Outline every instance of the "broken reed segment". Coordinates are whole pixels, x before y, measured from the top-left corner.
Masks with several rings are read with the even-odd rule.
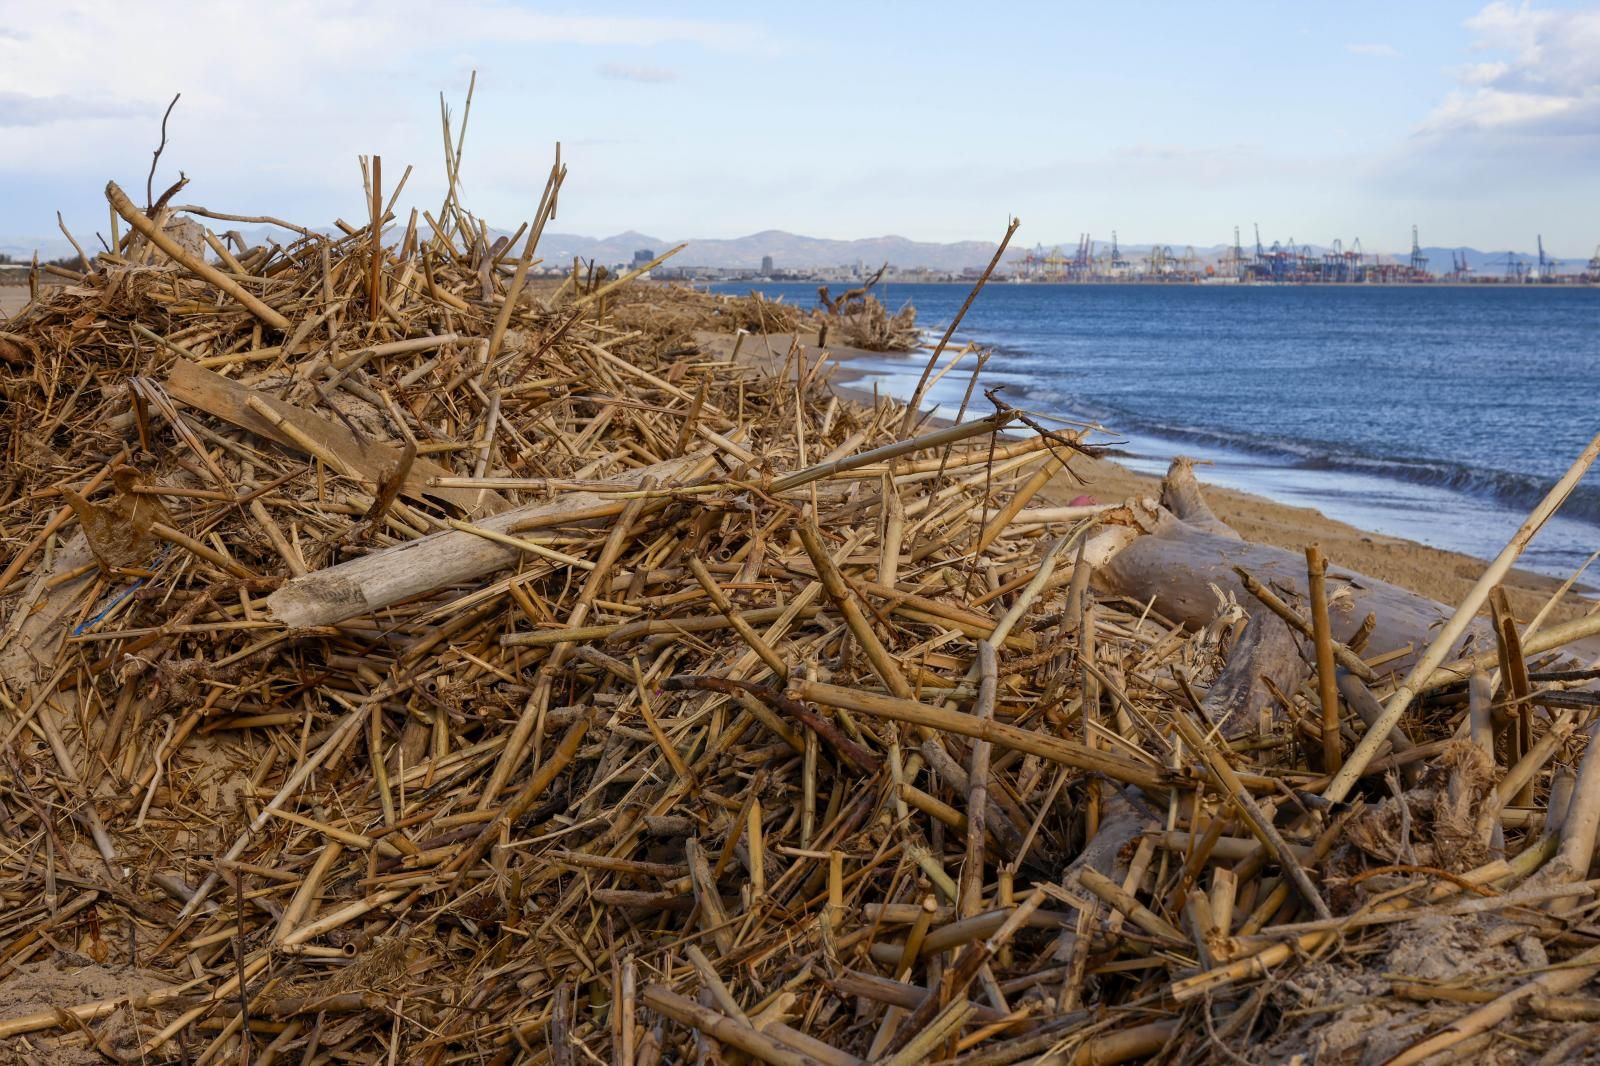
[[[563,172],[557,162],[523,244],[501,243],[456,197],[461,141],[447,119],[451,188],[434,222],[393,218],[374,160],[364,221],[270,243],[223,231],[188,243],[181,212],[112,207],[131,227],[70,289],[48,290],[7,324],[4,403],[52,413],[49,434],[13,418],[3,516],[17,551],[0,576],[0,720],[8,742],[0,830],[36,846],[0,870],[0,889],[19,921],[0,943],[0,986],[65,949],[100,966],[134,962],[160,986],[122,1008],[145,1054],[223,1059],[261,1053],[371,1061],[513,1061],[527,1047],[558,1061],[718,1054],[719,1046],[765,1061],[1005,1063],[1042,1055],[1205,1057],[1208,1023],[1243,1041],[1273,1038],[1287,1015],[1203,995],[1291,970],[1338,935],[1369,955],[1410,920],[1467,920],[1498,900],[1561,965],[1574,920],[1557,901],[1587,898],[1600,760],[1583,758],[1587,710],[1530,717],[1522,755],[1486,784],[1464,773],[1455,733],[1471,712],[1492,744],[1492,695],[1458,692],[1472,668],[1446,646],[1415,682],[1408,713],[1385,723],[1383,669],[1414,665],[1444,607],[1365,579],[1351,594],[1374,625],[1325,629],[1293,608],[1307,560],[1240,540],[1210,513],[1187,465],[1169,471],[1163,502],[1055,507],[1051,445],[1011,410],[914,433],[923,413],[893,402],[840,403],[815,355],[770,337],[848,333],[845,319],[753,296],[722,298],[576,267],[548,280],[532,272]],[[1315,795],[1336,768],[1308,761],[1336,725],[1326,688],[1304,689],[1318,649],[1340,664],[1337,728],[1378,730],[1395,754],[1362,764],[1342,806]],[[64,490],[97,514],[141,516],[151,495],[166,509],[137,560],[98,556]],[[117,1007],[89,998],[0,1021],[0,1031],[90,1045]],[[1505,610],[1482,669],[1549,653],[1598,624],[1553,620],[1530,637]],[[1590,679],[1542,660],[1507,690],[1520,707]],[[1396,855],[1379,831],[1399,802],[1431,864]],[[1488,992],[1555,1003],[1563,989],[1505,979]],[[1258,607],[1282,629],[1219,615],[1214,583],[1254,622]],[[1382,782],[1390,765],[1414,771],[1397,802]],[[1468,1016],[1465,1031],[1520,1023],[1494,1011]]]

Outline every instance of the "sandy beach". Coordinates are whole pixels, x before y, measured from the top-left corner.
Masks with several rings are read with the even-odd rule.
[[[1206,498],[1220,517],[1247,539],[1298,551],[1312,543],[1319,544],[1334,564],[1354,569],[1449,604],[1461,601],[1486,566],[1484,560],[1365,530],[1329,518],[1315,509],[1292,506],[1258,495],[1207,484]],[[1079,456],[1069,465],[1073,476],[1060,475],[1042,492],[1039,504],[1065,504],[1085,494],[1103,503],[1159,493],[1159,480],[1131,470],[1113,460]],[[861,361],[882,359],[882,354],[833,345],[819,349],[811,336],[801,338],[805,357],[812,362],[825,356],[834,364],[831,383],[839,397],[869,404],[874,402],[871,378],[859,369]],[[1516,616],[1525,621],[1538,612],[1562,583],[1548,576],[1515,569],[1505,583]],[[739,360],[780,368],[794,338],[786,333],[766,337],[748,336],[739,347]],[[1572,591],[1551,614],[1556,621],[1586,614],[1595,604]],[[734,350],[731,336],[704,332],[696,338],[709,352],[726,356]],[[1203,464],[1195,472],[1203,484],[1207,477]],[[1203,461],[1203,453],[1191,457]]]

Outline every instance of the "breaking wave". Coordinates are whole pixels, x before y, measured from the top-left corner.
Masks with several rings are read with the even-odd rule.
[[[1350,450],[1332,450],[1326,444],[1166,423],[1075,400],[1036,383],[1015,382],[1005,392],[1014,404],[1053,404],[1056,414],[1104,424],[1136,435],[1157,436],[1171,442],[1208,446],[1266,460],[1288,468],[1360,475],[1425,487],[1445,489],[1528,512],[1544,498],[1557,478],[1441,460],[1370,455]],[[1559,511],[1560,515],[1600,526],[1600,486],[1593,477],[1577,486]]]

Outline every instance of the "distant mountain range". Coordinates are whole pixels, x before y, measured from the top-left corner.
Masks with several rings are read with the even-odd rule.
[[[36,250],[43,261],[75,254],[70,244],[63,238],[59,236],[32,238],[24,236],[0,238],[0,256],[5,256],[17,262],[29,262]]]
[[[997,245],[988,241],[926,242],[893,235],[850,240],[809,237],[780,230],[767,230],[734,239],[687,239],[688,247],[674,258],[672,265],[758,269],[769,255],[775,269],[804,269],[855,264],[873,267],[885,262],[902,269],[919,267],[950,272],[987,265]],[[546,264],[564,263],[575,257],[607,264],[628,263],[638,251],[664,252],[684,239],[671,240],[633,230],[602,238],[560,233],[545,233],[539,251]],[[1508,255],[1524,262],[1537,262],[1537,253],[1430,246],[1423,249],[1433,273],[1444,274],[1452,269],[1452,253],[1464,254],[1472,271],[1483,275],[1504,273]],[[0,238],[0,253],[26,262],[36,249],[44,260],[72,254],[72,248],[60,235],[31,238]],[[1036,248],[1057,249],[1070,257],[1077,244],[1075,240],[1008,249],[1007,260],[1021,258]],[[270,227],[248,227],[243,234],[251,241],[270,239],[285,241],[290,235]],[[1122,257],[1134,263],[1152,253],[1150,244],[1121,244]],[[1202,259],[1213,263],[1227,253],[1227,245],[1215,244],[1194,249]],[[1586,268],[1587,258],[1563,257],[1560,271],[1573,272]],[[1409,252],[1382,251],[1389,260],[1408,260]],[[1186,253],[1185,244],[1165,245],[1178,257]],[[1110,242],[1096,240],[1096,255],[1105,254]],[[85,247],[98,244],[91,234],[84,234]],[[1318,255],[1327,250],[1324,246],[1312,245]],[[1244,247],[1247,255],[1254,251],[1253,241]]]
[[[958,271],[966,267],[986,265],[996,248],[993,242],[971,241],[948,243],[921,242],[895,236],[850,240],[836,240],[803,236],[777,230],[769,230],[736,239],[692,239],[674,261],[675,265],[760,269],[764,257],[771,256],[776,267],[792,269],[850,264],[858,261],[874,267],[885,261],[899,267],[923,267],[943,271]],[[547,265],[568,262],[575,257],[607,264],[630,263],[636,251],[649,250],[658,254],[684,242],[630,231],[603,238],[546,232],[540,241],[539,254]],[[0,238],[0,253],[19,261],[28,261],[36,249],[43,260],[74,254],[69,243],[58,234],[33,238]],[[294,236],[273,226],[239,227],[249,241],[275,240],[283,244]],[[508,236],[506,231],[490,229],[491,237]],[[91,234],[88,241],[98,247]]]
[[[857,262],[873,268],[882,262],[898,267],[925,267],[931,271],[958,271],[987,265],[995,252],[994,242],[974,239],[942,244],[903,237],[865,237],[858,240],[831,240],[825,237],[805,237],[778,229],[767,229],[747,237],[668,239],[632,230],[610,237],[581,237],[575,234],[545,234],[538,247],[545,262],[569,261],[575,257],[603,262],[631,262],[638,250],[659,254],[682,242],[689,246],[672,258],[673,266],[734,267],[755,271],[769,255],[777,271],[802,271],[808,267],[834,267]],[[1508,256],[1522,262],[1538,262],[1538,252],[1426,246],[1427,266],[1437,274],[1449,274],[1453,254],[1463,254],[1474,274],[1503,274]],[[1014,245],[1006,251],[1006,261],[1020,259],[1038,248],[1057,248],[1070,256],[1077,246],[1075,242],[1043,243],[1027,248]],[[1219,261],[1230,249],[1226,244],[1195,247],[1195,254],[1209,262]],[[1132,263],[1148,257],[1153,245],[1119,245],[1123,257]],[[1590,259],[1565,258],[1559,264],[1563,272],[1583,271]],[[1384,259],[1410,260],[1410,251],[1383,251]],[[1096,239],[1093,253],[1106,255],[1111,243]],[[1326,254],[1326,245],[1298,245],[1302,249]],[[1183,255],[1187,245],[1165,245],[1174,254]],[[1245,246],[1245,254],[1254,254],[1254,243]]]
[[[951,272],[986,266],[996,249],[994,242],[970,241],[947,243],[924,242],[893,235],[852,240],[838,240],[803,236],[780,230],[768,230],[740,238],[671,240],[633,231],[601,239],[569,234],[544,234],[539,251],[547,263],[566,261],[576,257],[608,264],[629,263],[636,252],[648,250],[658,255],[680,242],[689,245],[673,259],[673,265],[759,269],[769,255],[775,269],[801,269],[861,263],[871,268],[885,262],[902,269],[918,267]],[[1430,246],[1422,249],[1434,274],[1450,273],[1454,254],[1464,254],[1470,270],[1484,275],[1504,272],[1508,255],[1524,263],[1537,262],[1537,253]],[[1152,254],[1151,244],[1120,245],[1121,255],[1133,263]],[[1213,263],[1228,253],[1226,244],[1196,247],[1196,256]],[[1585,269],[1588,259],[1561,259],[1561,272],[1576,272]],[[1048,249],[1057,248],[1069,257],[1077,245],[1074,241],[1033,246]],[[1006,260],[1020,259],[1034,249],[1014,246],[1008,249]],[[1380,253],[1386,260],[1408,260],[1410,253],[1385,250]],[[1184,255],[1187,245],[1165,245],[1174,255]],[[1109,250],[1109,241],[1095,241],[1096,255]],[[1329,250],[1323,245],[1300,246],[1321,255]],[[1253,242],[1245,250],[1247,255],[1254,253]]]
[[[861,263],[874,267],[884,262],[900,267],[923,267],[943,271],[958,271],[966,267],[985,265],[993,255],[995,243],[980,241],[945,243],[922,242],[896,236],[843,240],[809,237],[778,230],[768,230],[734,239],[688,239],[688,246],[674,258],[675,265],[760,269],[764,258],[770,256],[776,268],[789,269]],[[608,238],[593,238],[570,234],[545,234],[539,250],[548,263],[577,257],[608,263],[628,263],[636,251],[648,249],[660,254],[680,242],[630,231]]]

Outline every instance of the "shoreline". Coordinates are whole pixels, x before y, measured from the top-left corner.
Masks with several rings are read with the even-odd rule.
[[[1393,281],[1341,282],[1243,280],[1239,279],[1165,280],[1142,280],[1134,278],[1110,278],[1081,281],[1051,280],[1020,280],[996,275],[989,283],[996,286],[1097,287],[1112,286],[1148,287],[1251,288],[1324,288],[1354,290],[1381,288],[1416,289],[1581,289],[1600,288],[1600,281],[1507,282],[1502,280],[1465,281],[1442,279],[1409,282]],[[851,284],[852,280],[818,275],[814,277],[794,277],[670,278],[669,282],[704,287],[720,285],[745,285],[756,286],[776,284],[832,285]],[[886,286],[900,284],[960,286],[970,291],[974,278],[895,275],[879,283]]]
[[[1485,559],[1371,531],[1329,517],[1317,509],[1288,503],[1253,492],[1219,485],[1207,478],[1207,466],[1199,465],[1195,472],[1203,484],[1207,500],[1221,519],[1249,540],[1297,551],[1318,542],[1333,563],[1400,586],[1450,605],[1459,603],[1484,570]],[[1077,456],[1069,466],[1082,483],[1065,473],[1054,476],[1038,496],[1038,505],[1063,505],[1086,494],[1103,503],[1119,503],[1130,497],[1158,494],[1161,477],[1137,471],[1114,458]],[[830,388],[842,400],[873,406],[875,374],[863,364],[904,353],[871,352],[835,345],[820,348],[803,340],[801,348],[809,362],[827,358]],[[1517,568],[1504,582],[1515,616],[1526,623],[1562,585],[1562,579]],[[747,335],[739,348],[739,362],[780,371],[792,339],[790,334]],[[1579,617],[1595,606],[1573,590],[1551,612],[1551,622]],[[702,332],[694,337],[707,352],[727,359],[734,351],[732,335]]]
[[[990,355],[983,385],[1004,387],[1007,400],[1039,415],[1105,430],[1086,439],[1127,452],[1122,465],[1159,475],[1174,455],[1202,456],[1214,462],[1206,481],[1319,511],[1351,525],[1482,559],[1493,558],[1593,434],[1582,431],[1591,421],[1571,386],[1597,352],[1591,332],[1595,293],[1572,289],[1504,295],[1454,295],[1448,287],[1418,299],[1414,289],[1373,287],[1343,296],[1324,296],[1310,288],[1234,288],[1223,303],[1183,290],[1131,285],[1064,287],[993,286],[967,317],[955,342],[974,342]],[[1524,568],[1565,580],[1600,544],[1600,476],[1589,476],[1518,563]],[[878,292],[887,307],[916,306],[924,344],[931,344],[971,289],[948,285],[899,285]],[[851,358],[871,371],[881,391],[903,399],[911,393],[925,356],[892,351]],[[1560,350],[1519,372],[1527,388],[1506,393],[1498,353],[1542,329]],[[960,402],[973,364],[970,357],[925,400],[950,412]],[[761,288],[763,298],[806,310],[814,305],[814,292],[791,285]],[[1417,350],[1392,368],[1393,380],[1420,394],[1399,406],[1393,389],[1380,387],[1397,352],[1409,343]],[[1483,339],[1471,346],[1441,340],[1463,329]],[[1543,413],[1553,425],[1537,431]]]

